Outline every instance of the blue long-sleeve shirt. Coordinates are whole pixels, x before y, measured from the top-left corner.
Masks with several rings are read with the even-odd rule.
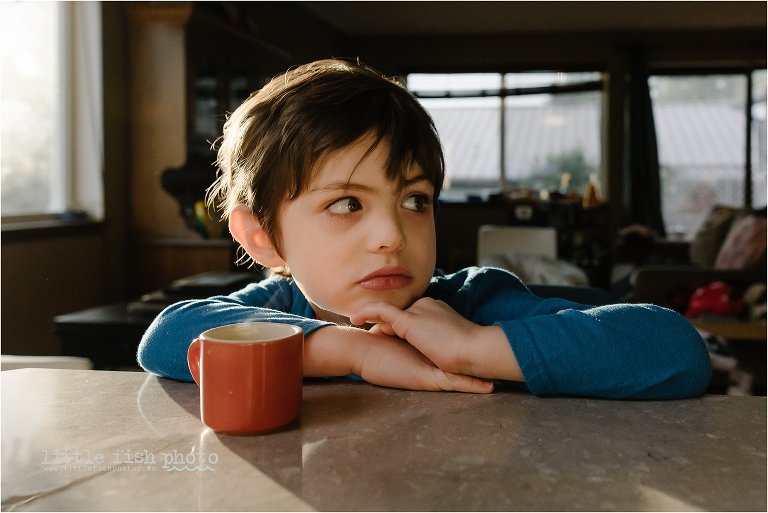
[[[559,299],[543,299],[532,294],[514,274],[500,269],[472,267],[450,275],[434,277],[424,295],[444,302],[466,318],[480,325],[499,325],[505,333],[524,376],[527,388],[536,395],[573,395],[610,398],[641,399],[668,399],[690,397],[703,393],[709,382],[712,367],[702,338],[688,321],[673,311],[653,305],[623,304],[594,307]],[[185,356],[190,342],[203,331],[217,326],[246,321],[279,322],[300,326],[306,335],[332,323],[316,319],[312,308],[292,279],[274,277],[250,285],[233,294],[177,303],[161,312],[144,335],[138,349],[138,361],[143,368],[160,376],[192,381]]]

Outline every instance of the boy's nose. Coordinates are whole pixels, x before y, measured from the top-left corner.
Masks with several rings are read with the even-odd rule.
[[[369,238],[370,250],[380,252],[396,252],[403,248],[405,242],[405,238],[402,221],[396,214],[378,215],[370,227]]]

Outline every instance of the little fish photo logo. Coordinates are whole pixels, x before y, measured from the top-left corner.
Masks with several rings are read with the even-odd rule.
[[[192,449],[189,453],[175,449],[171,451],[162,451],[156,454],[147,450],[116,449],[111,451],[96,451],[89,449],[68,449],[45,450],[41,451],[42,458],[41,463],[45,472],[155,472],[162,470],[169,472],[213,472],[219,459],[218,454],[214,453],[207,453],[201,449]]]
[[[184,453],[174,450],[170,453],[162,453],[164,465],[161,467],[167,471],[186,471],[211,472],[215,471],[215,466],[218,462],[218,455],[215,453],[205,453],[201,448],[196,452]]]

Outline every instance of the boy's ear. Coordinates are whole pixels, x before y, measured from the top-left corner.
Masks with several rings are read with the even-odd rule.
[[[275,250],[273,245],[268,236],[255,215],[249,209],[244,206],[237,206],[231,214],[229,218],[229,228],[230,232],[237,242],[243,247],[250,257],[263,266],[271,268],[282,266],[286,263]]]

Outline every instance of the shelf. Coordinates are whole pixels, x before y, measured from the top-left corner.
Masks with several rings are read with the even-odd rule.
[[[731,340],[743,340],[766,341],[766,321],[751,321],[747,322],[726,320],[696,319],[692,319],[691,322],[697,329]]]

